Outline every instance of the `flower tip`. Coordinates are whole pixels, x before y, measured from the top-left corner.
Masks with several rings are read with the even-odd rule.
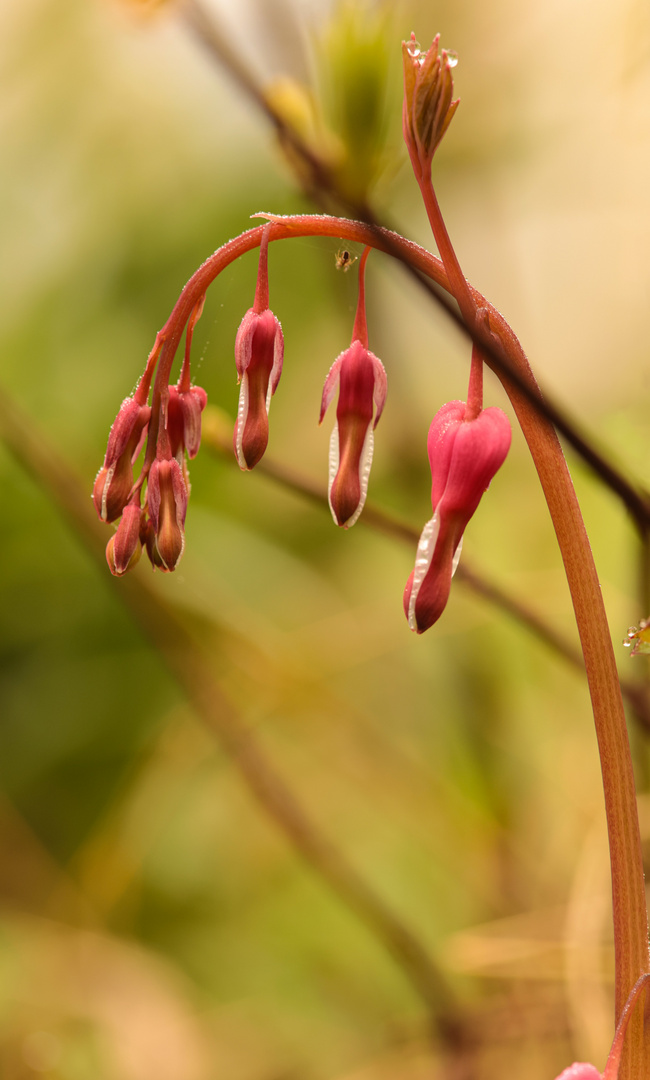
[[[237,422],[233,433],[233,449],[239,465],[242,471],[250,471],[257,465],[264,455],[268,444],[268,420],[264,411],[258,414],[255,425],[251,423],[244,429],[243,425]]]
[[[416,171],[429,168],[434,152],[449,126],[458,105],[458,99],[452,102],[453,88],[452,69],[457,65],[457,57],[454,52],[446,50],[439,52],[440,34],[436,35],[429,49],[423,52],[413,34],[408,42],[403,42],[404,82],[403,128],[405,140]]]
[[[418,634],[422,632],[414,621],[410,616],[410,602],[413,584],[414,574],[414,570],[409,577],[403,593],[403,602],[404,612],[410,629],[414,632]]]
[[[155,535],[155,544],[165,569],[170,572],[175,569],[182,556],[185,544],[184,527],[187,505],[188,493],[181,467],[176,459],[155,459],[150,470],[148,484],[148,498],[149,512]]]

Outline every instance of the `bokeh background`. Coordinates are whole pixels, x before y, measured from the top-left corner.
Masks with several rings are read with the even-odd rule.
[[[142,594],[108,574],[96,535],[73,523],[35,450],[49,463],[62,456],[86,505],[111,423],[186,279],[213,249],[248,226],[251,212],[314,211],[268,122],[192,30],[182,4],[110,0],[5,0],[0,7],[0,394],[19,431],[12,450],[0,445],[0,1073],[9,1080],[416,1080],[431,1076],[550,1078],[577,1056],[602,1064],[611,1038],[611,956],[608,867],[598,760],[585,680],[525,627],[457,582],[442,622],[420,639],[409,633],[400,604],[415,549],[361,523],[348,533],[334,528],[327,508],[259,473],[242,475],[229,455],[204,446],[193,467],[186,551],[176,575],[155,575],[141,563]],[[375,209],[426,246],[430,237],[400,141],[400,42],[413,28],[423,45],[437,32],[461,57],[454,76],[462,104],[434,163],[438,196],[465,273],[514,325],[541,381],[633,476],[647,483],[650,446],[648,342],[650,219],[650,14],[642,0],[555,0],[532,7],[512,2],[317,3],[306,0],[203,0],[239,60],[335,162],[345,183],[366,185]],[[389,401],[378,430],[369,500],[419,529],[430,515],[425,432],[440,403],[465,394],[469,350],[458,333],[389,258],[374,255],[368,265],[370,345],[388,369]],[[336,272],[337,241],[295,240],[271,249],[271,303],[286,332],[285,370],[271,413],[269,457],[324,485],[331,418],[317,428],[323,376],[349,340],[356,298],[355,274]],[[307,814],[431,958],[463,1023],[431,1040],[432,1013],[374,927],[301,855],[251,791],[234,748],[226,749],[191,695],[204,677],[215,685],[214,707],[252,735],[265,768],[277,771]],[[468,530],[463,557],[575,641],[569,598],[548,516],[523,440],[516,432],[511,454]],[[618,502],[568,454],[592,541],[622,671],[642,680],[647,663],[617,645],[640,616],[636,537]],[[251,253],[212,286],[194,338],[195,378],[208,390],[214,428],[224,430],[237,412],[233,338],[254,291],[256,260]],[[377,123],[363,151],[346,141],[345,103],[369,84]],[[648,735],[631,719],[644,831],[647,819]],[[190,664],[180,638],[186,631],[201,640],[200,660]],[[510,409],[495,379],[488,378],[486,401]],[[33,464],[21,460],[21,430]]]

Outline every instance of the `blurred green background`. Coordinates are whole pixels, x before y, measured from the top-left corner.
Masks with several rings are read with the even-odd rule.
[[[441,1049],[430,1048],[425,1006],[374,932],[304,862],[251,796],[236,765],[203,723],[155,645],[123,604],[127,582],[113,579],[35,479],[0,444],[0,1074],[10,1080],[326,1080],[411,1080],[449,1074]],[[443,620],[421,639],[409,633],[400,602],[415,550],[359,523],[350,533],[335,529],[328,510],[204,447],[194,463],[184,559],[175,575],[153,575],[144,562],[133,572],[206,641],[211,676],[314,820],[433,957],[456,997],[473,1040],[456,1053],[457,1076],[550,1078],[577,1056],[602,1064],[611,1036],[609,879],[599,767],[585,682],[526,630],[457,582]],[[461,57],[454,76],[462,104],[434,164],[439,199],[465,273],[512,322],[540,379],[641,481],[648,482],[650,169],[650,14],[636,2],[465,3],[331,4],[293,0],[205,1],[239,57],[328,154],[351,194],[364,193],[412,239],[432,244],[401,145],[400,41],[413,29],[424,45],[436,34]],[[23,408],[38,442],[67,458],[89,498],[111,423],[188,276],[215,247],[248,227],[250,213],[312,211],[264,116],[241,94],[189,27],[182,5],[104,0],[5,0],[0,9],[0,388]],[[369,343],[388,369],[389,399],[377,435],[369,499],[419,528],[430,515],[426,432],[438,406],[465,393],[469,355],[459,335],[388,258],[374,255],[368,265]],[[349,339],[356,300],[356,275],[336,273],[337,241],[295,240],[270,249],[271,303],[286,333],[285,369],[271,412],[270,456],[325,484],[331,416],[317,428],[322,379]],[[511,454],[468,530],[463,556],[574,639],[570,602],[548,516],[522,438],[516,431]],[[618,643],[638,618],[636,540],[620,505],[571,457],[622,669],[643,677],[647,660],[632,661]],[[227,270],[211,289],[194,338],[194,377],[231,420],[237,409],[233,338],[255,290],[254,254]],[[640,791],[648,774],[647,737],[631,728]],[[487,379],[486,402],[510,409],[493,377]]]

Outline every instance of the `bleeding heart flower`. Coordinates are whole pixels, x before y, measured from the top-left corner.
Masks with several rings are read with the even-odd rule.
[[[284,339],[279,321],[268,308],[258,313],[251,307],[244,317],[238,331],[235,346],[235,359],[240,382],[238,414],[233,437],[233,444],[238,463],[243,470],[251,470],[265,453],[268,441],[268,415],[271,399],[277,387],[282,370],[284,351]]]
[[[461,401],[452,401],[443,406],[433,419],[428,436],[428,451],[432,475],[432,499],[433,517],[424,527],[418,547],[415,568],[408,581],[404,595],[404,608],[411,629],[418,633],[425,631],[440,617],[448,600],[452,577],[459,562],[463,533],[491,480],[505,459],[511,442],[511,428],[507,417],[500,409],[493,407],[482,410],[471,419],[465,420],[467,405]]]
[[[334,362],[326,378],[322,398],[320,417],[321,422],[338,386],[339,392],[336,414],[337,419],[330,441],[328,498],[334,521],[347,529],[357,521],[365,502],[373,453],[373,430],[379,419],[385,403],[387,382],[386,373],[381,361],[358,340],[354,341]]]

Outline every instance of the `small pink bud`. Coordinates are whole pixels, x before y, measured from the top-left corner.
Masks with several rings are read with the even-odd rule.
[[[184,526],[187,507],[187,491],[181,467],[176,459],[156,458],[152,464],[149,473],[147,495],[149,512],[159,554],[165,569],[171,572],[175,569],[182,555],[184,547]]]
[[[321,423],[338,386],[337,420],[330,439],[329,504],[333,517],[338,525],[348,528],[356,522],[365,503],[373,451],[373,431],[379,419],[385,403],[387,383],[386,373],[381,361],[358,340],[354,341],[335,361],[326,377],[322,399],[320,417]],[[376,412],[373,424],[373,408]]]
[[[120,523],[116,532],[109,541],[106,550],[106,556],[111,573],[117,576],[121,576],[136,565],[140,558],[142,550],[140,535],[141,511],[139,501],[127,505],[124,509]]]
[[[244,317],[238,331],[235,346],[235,358],[240,384],[238,414],[233,437],[233,447],[241,470],[250,470],[257,464],[265,452],[268,441],[268,415],[271,399],[276,390],[282,371],[284,351],[284,341],[280,322],[268,308],[259,314],[251,307]]]
[[[201,414],[207,402],[207,394],[200,386],[193,386],[185,391],[181,390],[176,386],[170,386],[167,413],[167,424],[173,457],[177,457],[185,450],[191,460],[196,456],[200,447],[201,435]]]
[[[146,437],[151,410],[149,406],[139,404],[133,397],[124,400],[110,431],[104,463],[96,478],[93,490],[93,499],[99,516],[103,521],[111,522],[119,518],[128,500],[133,484],[133,463],[137,458]]]
[[[404,595],[404,608],[411,629],[421,634],[440,617],[448,599],[452,578],[459,560],[463,533],[491,480],[505,459],[510,445],[511,431],[508,419],[500,409],[493,407],[483,410],[473,419],[465,421],[466,403],[453,400],[441,408],[434,418],[428,435],[428,450],[432,474],[432,499],[433,517],[424,527],[417,550],[415,569],[408,581]]]

